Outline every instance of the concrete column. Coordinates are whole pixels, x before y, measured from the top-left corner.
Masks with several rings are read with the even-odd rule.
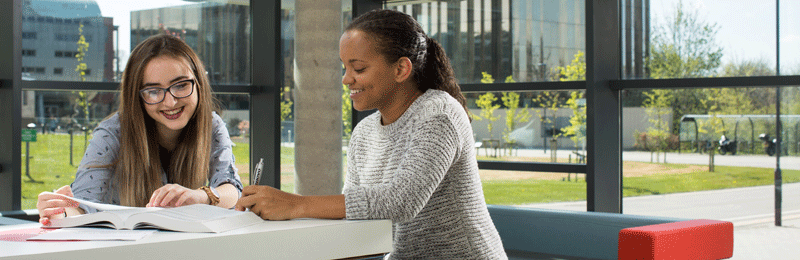
[[[304,195],[325,195],[340,194],[342,187],[342,164],[341,63],[338,52],[338,45],[342,29],[342,7],[341,0],[295,0],[296,23],[295,36],[295,51],[294,74],[296,87],[293,94],[295,102],[295,192]]]

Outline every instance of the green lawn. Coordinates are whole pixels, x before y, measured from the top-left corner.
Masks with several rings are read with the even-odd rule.
[[[70,165],[69,154],[70,141],[69,135],[53,134],[39,134],[36,142],[30,142],[30,153],[32,157],[29,167],[31,177],[38,182],[29,182],[29,178],[25,174],[25,143],[22,143],[22,193],[21,209],[28,209],[36,208],[37,195],[43,191],[50,191],[65,185],[71,184],[74,179],[75,173],[84,153],[84,135],[73,135],[73,165]],[[237,165],[248,165],[250,161],[249,150],[250,144],[236,142],[233,151]],[[293,149],[284,147],[281,151],[281,160],[282,164],[286,163],[293,164]],[[241,170],[240,177],[246,183],[249,178],[250,170]],[[283,185],[282,190],[293,191],[293,184]],[[91,140],[91,134],[87,140]],[[246,166],[242,169],[250,168]]]
[[[716,172],[701,171],[683,174],[659,175],[654,175],[638,177],[623,177],[623,196],[626,197],[721,189],[752,186],[769,185],[774,183],[774,170],[767,168],[716,166]],[[581,181],[573,182],[554,180],[491,181],[483,181],[483,189],[487,204],[509,205],[586,200],[586,184],[581,177]],[[782,170],[783,183],[789,183],[800,182],[800,171],[794,170]],[[667,166],[674,169],[682,166],[678,164],[672,164]]]
[[[699,171],[684,174],[654,175],[639,177],[626,177],[623,181],[623,193],[625,197],[660,194],[764,185],[773,184],[773,169],[763,168],[716,166],[716,172]],[[25,143],[22,144],[23,157],[22,162],[23,173],[22,180],[22,209],[35,208],[37,193],[52,190],[72,182],[78,165],[83,155],[84,148],[82,135],[75,135],[73,140],[74,166],[69,164],[69,135],[38,135],[37,141],[30,144],[32,157],[30,168],[31,177],[44,183],[31,183],[24,174],[25,164]],[[517,181],[490,180],[482,182],[487,204],[513,205],[549,202],[585,200],[586,186],[584,181],[572,182],[553,180],[521,180]],[[251,170],[244,170],[249,167],[249,143],[238,143],[232,148],[237,164],[241,167],[240,176],[246,184]],[[281,147],[281,160],[282,168],[288,169],[294,165],[294,149],[290,147]],[[783,183],[800,182],[800,171],[792,170],[783,170]],[[292,192],[295,186],[292,182],[282,183],[282,190]],[[688,167],[679,164],[665,164],[670,169]],[[292,171],[282,171],[283,176],[293,175]]]
[[[74,166],[70,164],[69,152],[70,144],[70,140],[69,135],[56,135],[52,134],[44,135],[37,135],[37,142],[30,142],[30,155],[32,156],[29,167],[31,177],[35,180],[44,183],[35,183],[29,182],[29,178],[25,174],[25,142],[22,143],[22,178],[21,193],[22,197],[21,208],[26,209],[36,208],[36,203],[37,195],[43,191],[51,191],[60,187],[71,183],[74,179],[75,172],[84,154],[84,135],[73,135],[73,162]],[[87,138],[91,139],[91,135]]]

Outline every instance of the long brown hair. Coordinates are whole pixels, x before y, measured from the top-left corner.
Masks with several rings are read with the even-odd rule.
[[[413,78],[419,90],[423,93],[429,89],[443,90],[460,102],[469,116],[469,111],[466,107],[466,101],[455,78],[454,73],[449,60],[440,44],[433,39],[428,37],[418,22],[408,15],[398,11],[382,9],[370,11],[358,17],[344,31],[357,30],[362,31],[371,36],[371,40],[378,46],[378,52],[382,54],[388,63],[392,63],[403,57],[409,58],[413,68]]]
[[[158,35],[149,37],[134,48],[126,65],[120,86],[121,102],[118,109],[120,125],[120,148],[115,167],[115,174],[118,182],[120,205],[145,207],[153,191],[162,186],[161,172],[162,168],[159,153],[158,133],[155,120],[148,116],[139,92],[143,87],[144,69],[153,58],[165,56],[188,62],[196,79],[196,90],[198,94],[198,102],[196,110],[179,136],[178,142],[172,153],[170,165],[167,175],[168,181],[192,189],[198,188],[204,184],[208,177],[212,136],[212,112],[218,109],[214,98],[211,93],[209,81],[202,63],[192,49],[182,40],[170,35]]]

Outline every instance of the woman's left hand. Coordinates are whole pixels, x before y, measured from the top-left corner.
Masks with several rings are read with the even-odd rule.
[[[154,191],[147,206],[148,207],[175,207],[194,204],[208,204],[208,195],[203,190],[195,190],[189,189],[177,184],[167,184]]]

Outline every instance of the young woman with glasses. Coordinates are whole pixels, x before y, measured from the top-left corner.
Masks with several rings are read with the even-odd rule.
[[[120,86],[121,102],[117,112],[101,122],[93,132],[93,137],[80,164],[73,184],[58,189],[56,193],[102,203],[142,207],[148,206],[169,207],[201,203],[232,208],[241,194],[242,184],[235,167],[231,141],[224,123],[216,112],[217,108],[203,64],[191,48],[180,39],[167,35],[157,35],[146,39],[133,50],[125,68]],[[89,213],[97,210],[55,196],[44,193],[39,195],[37,206],[42,224],[48,225],[50,218]]]

